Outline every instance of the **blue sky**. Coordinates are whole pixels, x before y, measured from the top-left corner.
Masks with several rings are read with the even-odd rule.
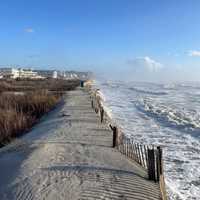
[[[1,0],[0,5],[0,66],[10,65],[31,66],[38,68],[70,68],[82,70],[89,69],[95,71],[113,71],[122,72],[123,70],[127,72],[133,72],[140,74],[146,73],[147,77],[162,76],[162,74],[171,74],[176,77],[178,76],[182,79],[196,80],[200,74],[200,6],[200,0],[130,0],[70,0]]]

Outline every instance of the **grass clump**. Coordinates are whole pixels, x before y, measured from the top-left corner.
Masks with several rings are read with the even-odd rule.
[[[0,86],[0,147],[6,144],[16,137],[28,131],[41,117],[43,115],[48,112],[52,109],[61,101],[63,92],[67,90],[73,90],[79,85],[79,81],[58,81],[60,80],[52,81],[54,80],[39,81],[35,80],[35,81],[24,80],[18,81],[12,80],[6,81],[4,80]],[[15,91],[22,92],[16,95]]]

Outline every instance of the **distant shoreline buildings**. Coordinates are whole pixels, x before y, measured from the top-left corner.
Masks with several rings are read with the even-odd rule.
[[[8,67],[4,68],[0,68],[0,78],[3,79],[44,79],[48,78],[59,79],[63,79],[67,80],[74,79],[79,79],[84,80],[88,79],[91,75],[91,73],[89,72],[83,72],[69,71],[51,70],[36,70],[21,68],[17,68]]]
[[[17,78],[26,79],[42,79],[45,78],[41,76],[36,72],[31,70],[31,69],[13,68],[0,68],[0,70],[1,78],[10,79],[19,79]]]

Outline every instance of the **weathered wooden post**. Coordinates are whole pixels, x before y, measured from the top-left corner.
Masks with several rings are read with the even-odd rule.
[[[140,144],[136,143],[137,153],[138,151],[139,164],[142,165],[141,153],[140,152],[139,145]]]
[[[99,112],[98,108],[95,108],[96,115],[97,113],[98,115],[98,110]]]
[[[153,180],[156,181],[155,170],[155,160],[154,149],[148,149],[148,174],[149,180]]]
[[[146,167],[148,170],[148,154],[146,145],[144,145],[145,159],[146,163]]]
[[[160,146],[158,146],[157,149],[157,154],[156,163],[157,167],[156,165],[157,169],[157,181],[161,180],[160,179],[160,175],[164,174],[163,173],[163,169],[162,158],[162,150]]]
[[[96,95],[95,98],[95,111],[98,115],[100,107],[99,100],[100,99],[97,99]]]
[[[95,111],[98,115],[99,109],[98,105],[99,107],[99,105],[97,100],[95,96]]]
[[[91,107],[94,108],[94,102],[92,98],[91,103]]]
[[[101,123],[103,123],[104,117],[104,110],[102,106],[101,108],[100,116],[101,118]]]
[[[80,82],[80,86],[83,87],[84,87],[84,81],[82,79]]]
[[[113,147],[114,149],[117,145],[118,134],[117,133],[117,128],[115,125],[113,128],[110,124],[110,127],[113,132]]]
[[[141,145],[139,145],[139,147],[141,154],[142,166],[145,167],[145,162],[144,155],[143,146]]]
[[[162,176],[163,172],[163,154],[162,149],[159,145],[158,149],[159,153],[160,167],[160,173]]]

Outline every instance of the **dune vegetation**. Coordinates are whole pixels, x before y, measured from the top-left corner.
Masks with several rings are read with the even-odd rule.
[[[79,81],[50,80],[37,80],[33,81],[27,80],[10,80],[4,81],[6,80],[0,82],[0,118],[0,146],[4,145],[10,141],[14,138],[28,131],[41,117],[43,115],[51,110],[61,101],[62,97],[64,91],[68,90],[72,90],[79,85]]]

